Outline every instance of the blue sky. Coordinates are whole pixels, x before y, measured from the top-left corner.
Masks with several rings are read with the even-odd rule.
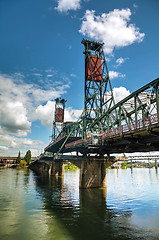
[[[84,105],[84,57],[83,53],[84,49],[81,40],[87,38],[104,42],[104,49],[116,100],[117,101],[126,96],[140,87],[159,77],[159,63],[158,59],[159,47],[159,31],[158,27],[159,21],[159,0],[154,0],[72,0],[0,0],[0,30],[1,34],[0,45],[0,155],[17,155],[20,149],[22,156],[30,148],[33,155],[38,155],[49,142],[52,127],[54,104],[54,99],[58,97],[67,98],[65,120],[72,120],[73,116],[78,117]]]

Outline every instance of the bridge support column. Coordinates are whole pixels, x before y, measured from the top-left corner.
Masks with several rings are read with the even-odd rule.
[[[155,168],[158,169],[158,164],[156,158],[155,161]]]
[[[55,176],[63,176],[64,174],[64,166],[63,161],[61,161],[57,160],[59,161],[54,161],[52,162],[49,170],[49,174]]]
[[[106,165],[107,165],[105,160],[82,160],[80,171],[80,178],[79,187],[82,188],[97,188],[106,187]]]
[[[131,170],[133,167],[133,163],[131,159]]]

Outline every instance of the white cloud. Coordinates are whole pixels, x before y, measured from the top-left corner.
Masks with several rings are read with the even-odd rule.
[[[18,102],[6,102],[1,104],[0,115],[0,124],[6,132],[11,133],[15,135],[22,136],[26,136],[29,131],[30,131],[31,123],[32,122],[28,121],[26,114],[26,110],[23,105],[23,103],[16,101]]]
[[[35,115],[34,118],[40,120],[43,125],[48,126],[52,126],[54,118],[55,106],[55,102],[51,101],[48,101],[45,105],[41,105],[37,107],[35,111]],[[76,121],[82,112],[82,110],[75,110],[70,107],[68,108],[66,108],[64,114],[64,121],[66,121],[71,122]]]
[[[77,110],[73,109],[70,107],[65,109],[64,121],[69,121],[67,122],[71,121],[72,122],[77,121],[77,119],[78,119],[82,112],[82,110]]]
[[[63,94],[66,93],[66,89],[69,88],[69,81],[65,76],[60,76],[59,82],[56,80],[52,81],[52,86],[47,77],[46,81],[48,80],[46,89],[42,89],[38,82],[29,84],[24,81],[21,75],[15,74],[17,75],[12,76],[0,75],[0,94],[1,92],[0,101],[0,124],[7,133],[11,133],[15,135],[22,136],[26,136],[31,126],[31,122],[35,117],[35,109],[43,103],[55,98],[59,97]],[[51,70],[50,73],[51,76]]]
[[[76,78],[78,76],[76,74],[72,73],[70,75],[72,78]]]
[[[125,76],[126,75],[119,72],[113,71],[109,71],[109,75],[110,79],[119,78],[124,78]]]
[[[26,138],[27,134],[31,131],[31,122],[39,118],[44,125],[49,125],[52,121],[52,115],[46,114],[37,115],[40,114],[40,106],[48,101],[48,106],[50,100],[59,97],[66,92],[69,87],[70,83],[68,78],[63,74],[58,73],[50,69],[45,72],[40,71],[39,75],[36,68],[36,74],[27,75],[27,79],[23,74],[17,73],[12,75],[8,75],[0,74],[0,139],[1,153],[8,154],[12,155],[22,149],[24,153],[27,148],[31,149],[32,146],[34,146],[34,152],[39,151],[39,148],[44,147],[44,144],[37,140],[33,140]],[[44,118],[44,115],[49,116],[49,124],[46,118]],[[34,112],[38,108],[39,112]],[[17,135],[20,138],[16,138]]]
[[[21,152],[21,156],[24,156],[27,150],[30,149],[32,153],[32,156],[36,156],[36,155],[40,154],[40,150],[44,148],[45,146],[44,142],[39,140],[34,140],[26,138],[23,138],[12,136],[8,134],[0,134],[0,147],[1,153],[0,155],[17,156],[19,151]]]
[[[134,9],[135,8],[138,8],[138,5],[137,4],[133,4]]]
[[[117,59],[116,62],[118,65],[121,65],[124,61],[125,60],[121,57]]]
[[[0,146],[0,150],[6,151],[7,149],[8,151],[8,147],[4,146]]]
[[[35,118],[40,120],[41,121],[43,125],[47,126],[51,126],[53,122],[53,119],[54,115],[53,117],[54,113],[53,115],[55,108],[55,102],[49,101],[48,101],[46,105],[43,106],[41,105],[38,106],[35,111]]]
[[[122,87],[117,88],[113,88],[113,93],[115,101],[115,103],[119,102],[120,101],[129,95],[130,95],[130,91],[126,89],[127,88],[120,86]]]
[[[118,67],[125,62],[128,58],[125,58],[125,59],[121,57],[116,60],[116,64],[115,67]]]
[[[94,10],[87,10],[83,18],[81,29],[80,28],[79,32],[84,35],[99,41],[103,41],[105,45],[104,44],[104,49],[107,54],[112,54],[114,49],[130,45],[134,43],[134,42],[138,42],[139,43],[143,41],[145,35],[144,33],[140,33],[139,28],[136,27],[135,24],[128,24],[130,20],[131,12],[132,11],[128,8],[126,9],[121,9],[123,10],[116,9],[115,10],[108,13],[104,13],[100,16],[96,16]]]
[[[80,6],[81,0],[58,0],[58,6],[54,8],[60,12],[68,12],[70,10],[76,10],[80,8]]]

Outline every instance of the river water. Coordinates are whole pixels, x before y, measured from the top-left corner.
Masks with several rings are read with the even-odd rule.
[[[145,169],[139,168],[137,169],[113,169],[107,170],[107,189],[79,190],[79,170],[70,171],[70,170],[65,171],[64,178],[49,177],[48,175],[37,175],[33,172],[29,170],[1,169],[0,172],[0,240],[61,240],[109,239],[127,239],[159,239],[159,172],[154,169]]]

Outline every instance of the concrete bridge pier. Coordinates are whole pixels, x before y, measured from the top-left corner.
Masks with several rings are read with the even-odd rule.
[[[106,179],[106,160],[82,160],[80,171],[80,178],[79,187],[82,188],[103,188],[107,186]]]
[[[64,165],[63,160],[54,160],[56,161],[52,161],[51,166],[50,164],[49,175],[56,176],[63,176],[64,174]]]
[[[107,168],[112,165],[116,162],[118,161],[122,161],[126,159],[125,157],[101,156],[91,156],[87,155],[79,156],[78,156],[65,155],[61,156],[57,159],[50,158],[50,159],[43,157],[44,158],[34,162],[30,165],[30,168],[36,171],[45,172],[49,173],[50,176],[58,176],[62,177],[64,174],[64,164],[67,162],[71,162],[75,165],[80,168],[80,172],[79,187],[82,188],[106,188],[107,185],[106,180],[106,168]]]
[[[158,169],[158,166],[157,159],[155,159],[155,169]]]
[[[133,167],[133,163],[131,159],[131,170]]]

